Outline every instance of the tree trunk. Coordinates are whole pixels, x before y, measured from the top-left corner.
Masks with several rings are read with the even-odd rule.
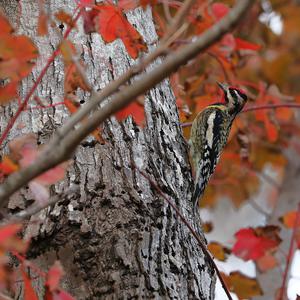
[[[60,195],[61,201],[31,218],[30,223],[25,234],[32,237],[30,255],[41,268],[47,269],[55,260],[60,259],[66,273],[63,287],[77,299],[213,299],[215,280],[214,270],[187,228],[177,217],[175,213],[154,188],[132,165],[145,172],[166,195],[170,197],[193,227],[201,234],[199,216],[193,217],[191,200],[192,182],[187,146],[182,134],[175,99],[167,79],[145,94],[146,127],[139,128],[131,118],[120,124],[113,117],[104,124],[103,133],[106,142],[103,146],[89,136],[77,149],[65,180],[52,188],[52,195]],[[106,45],[98,34],[84,35],[80,29],[72,34],[70,38],[78,47],[78,53],[85,61],[89,81],[99,90],[135,63],[128,55],[122,42],[118,40]],[[37,37],[35,29],[38,13],[38,1],[20,0],[20,33],[30,36],[38,46],[41,56],[31,76],[23,82],[20,92],[21,98],[26,94],[60,40],[53,28],[47,37]],[[38,133],[40,143],[46,143],[55,128],[61,125],[68,116],[65,107],[58,106],[54,108],[27,110],[21,116],[9,135],[10,140],[26,132]],[[35,94],[48,104],[63,101],[63,62],[56,58]],[[158,39],[155,31],[150,8],[144,10],[139,8],[127,14],[127,18],[138,30],[151,51]],[[75,7],[72,1],[48,0],[45,7],[52,14],[62,9],[72,14]],[[25,189],[13,195],[10,204],[11,209],[24,208],[33,196]],[[2,108],[1,132],[17,107],[16,103]],[[78,90],[79,97],[88,102],[88,95]],[[37,281],[37,287],[42,296],[42,287]],[[16,124],[26,124],[22,130]],[[161,63],[159,58],[154,65]],[[1,5],[7,5],[4,0]]]

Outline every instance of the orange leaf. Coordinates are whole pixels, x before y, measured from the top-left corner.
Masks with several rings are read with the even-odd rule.
[[[62,23],[64,23],[70,26],[71,27],[73,26],[73,22],[72,17],[71,15],[62,10],[58,11],[60,12],[55,13],[55,17]]]
[[[116,6],[109,4],[100,4],[94,7],[98,12],[95,18],[96,22],[96,27],[98,31],[101,35],[104,41],[108,43],[112,42],[118,38],[122,40],[129,54],[132,58],[136,58],[139,51],[145,51],[147,48],[143,42],[142,38],[138,32],[128,21],[122,12],[121,9]]]
[[[280,218],[285,226],[286,227],[290,229],[294,228],[296,220],[297,215],[297,211],[292,211],[288,212]]]
[[[22,275],[24,283],[24,300],[38,300],[38,298],[33,288],[31,283],[31,279],[28,276],[24,269],[22,267]]]
[[[15,82],[11,82],[7,84],[3,87],[0,87],[0,103],[3,104],[4,104],[17,97],[17,90],[18,84]]]
[[[270,118],[265,118],[265,120],[264,121],[267,133],[267,136],[270,142],[274,142],[277,141],[278,137],[278,130],[276,126],[268,119]]]
[[[14,236],[19,232],[21,231],[22,227],[22,225],[20,224],[11,224],[0,228],[0,245],[8,239]]]
[[[3,249],[5,251],[13,251],[22,252],[22,253],[26,251],[28,247],[28,243],[27,242],[20,239],[17,234],[21,231],[23,225],[19,224],[10,224],[12,225],[7,225],[1,228],[0,229],[0,248],[2,253]]]
[[[12,33],[14,31],[12,27],[7,19],[2,13],[0,10],[0,28],[1,28],[0,32],[0,36],[8,35]]]
[[[74,44],[68,40],[63,40],[59,46],[60,51],[63,57],[65,63],[71,63],[73,58],[76,54],[76,49]]]
[[[134,118],[135,122],[139,125],[142,126],[144,122],[144,107],[140,104],[136,102],[133,102],[131,103],[123,109],[115,114],[115,115],[118,120],[122,120],[126,118],[130,115]]]
[[[195,109],[197,113],[201,111],[209,105],[211,105],[217,99],[212,99],[212,96],[210,95],[204,95],[196,97],[194,99],[196,103],[196,109]]]
[[[279,119],[277,120],[286,121],[290,121],[294,114],[294,111],[292,109],[288,108],[280,108],[275,111],[276,117]]]
[[[256,259],[256,264],[259,269],[261,272],[265,272],[276,267],[278,264],[278,262],[275,256],[270,253],[267,252],[266,254],[257,260]]]
[[[202,228],[204,232],[205,233],[209,233],[213,230],[213,226],[212,222],[205,222],[202,224]]]
[[[66,94],[71,94],[79,88],[83,89],[84,90],[89,91],[89,88],[85,83],[80,73],[78,72],[77,67],[75,64],[76,63],[71,63],[66,66],[65,67],[65,72],[64,89]]]
[[[38,36],[45,36],[48,32],[48,18],[45,12],[44,11],[40,11],[39,17],[38,20],[37,32]]]
[[[105,144],[105,140],[102,135],[102,132],[101,128],[98,128],[94,130],[91,134],[99,143],[103,145]]]
[[[18,165],[13,162],[8,156],[4,156],[1,163],[0,164],[0,173],[3,173],[4,175],[8,175],[18,170],[19,169]]]
[[[64,103],[67,108],[71,114],[75,113],[78,109],[79,106],[76,102],[76,104],[71,100],[69,98],[65,98],[64,101]]]
[[[237,271],[229,273],[229,276],[222,274],[222,276],[230,290],[231,291],[235,293],[238,297],[240,299],[249,299],[255,296],[263,295],[263,293],[259,283],[256,278],[251,278]]]
[[[222,245],[216,242],[210,242],[207,247],[211,254],[216,258],[221,261],[225,261],[225,258],[226,260],[228,254],[230,254],[230,250]]]
[[[0,78],[9,78],[14,81],[19,80],[28,75],[32,69],[33,65],[32,60],[36,58],[38,54],[37,48],[29,38],[25,36],[17,36],[7,35],[5,36],[1,36],[0,51]]]

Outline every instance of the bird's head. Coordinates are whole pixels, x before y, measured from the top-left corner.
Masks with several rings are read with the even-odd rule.
[[[247,97],[246,93],[242,90],[235,87],[229,86],[227,84],[221,83],[218,82],[218,84],[223,91],[224,93],[224,97],[225,101],[230,113],[234,115],[238,114],[243,108],[245,104],[247,101]]]

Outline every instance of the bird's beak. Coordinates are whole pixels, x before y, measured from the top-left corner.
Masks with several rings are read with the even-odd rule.
[[[221,89],[222,89],[225,93],[228,88],[228,86],[227,85],[223,83],[217,82],[217,83]]]

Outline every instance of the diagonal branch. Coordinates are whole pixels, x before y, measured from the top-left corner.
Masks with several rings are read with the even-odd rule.
[[[126,106],[140,95],[144,93],[174,72],[180,67],[206,49],[219,39],[239,22],[249,9],[255,2],[250,0],[240,0],[232,10],[219,22],[213,26],[193,42],[171,54],[165,59],[163,63],[148,73],[145,74],[129,86],[124,87],[121,91],[115,93],[110,102],[100,109],[93,112],[88,120],[77,129],[71,128],[67,135],[57,135],[48,145],[34,164],[15,173],[8,177],[5,183],[0,186],[0,206],[5,205],[12,194],[31,180],[46,171],[67,159],[71,156],[78,144],[90,133],[109,117]]]

